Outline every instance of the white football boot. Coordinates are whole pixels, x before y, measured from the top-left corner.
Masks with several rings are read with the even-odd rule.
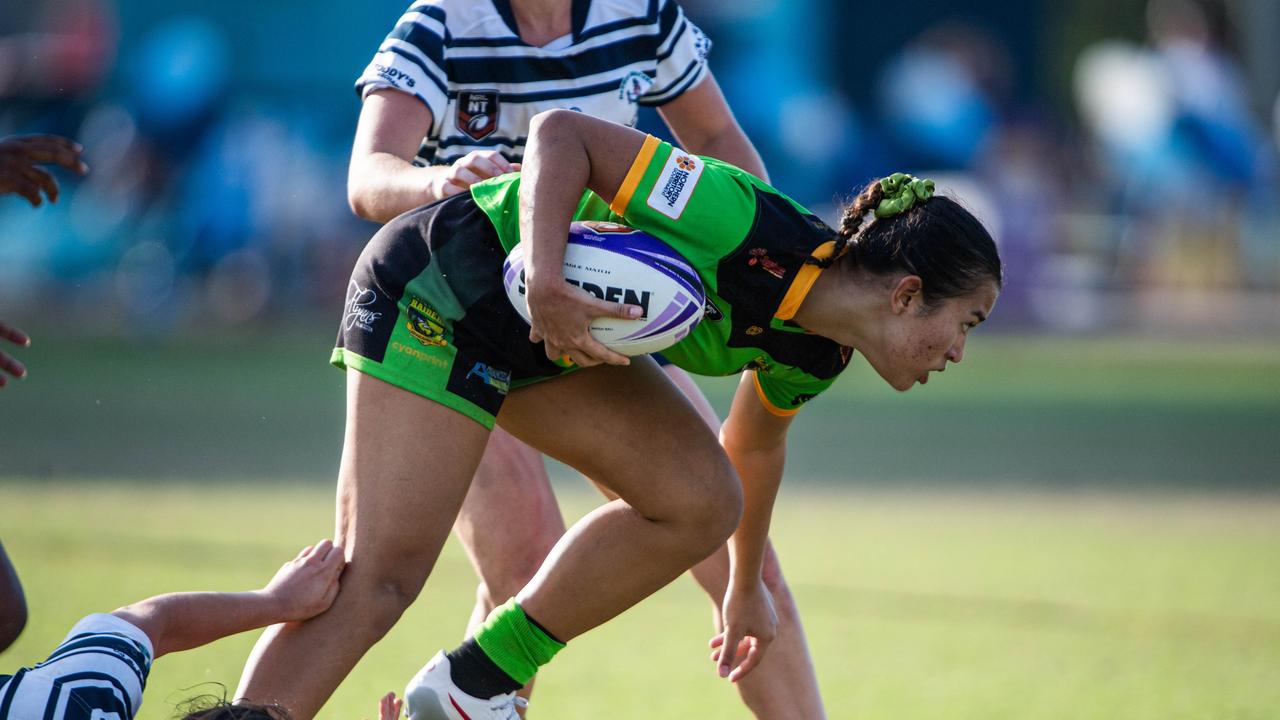
[[[499,695],[486,699],[477,698],[462,691],[453,683],[450,672],[450,662],[442,650],[408,683],[404,693],[406,714],[409,720],[520,720],[516,707],[527,707],[527,700],[512,693]]]

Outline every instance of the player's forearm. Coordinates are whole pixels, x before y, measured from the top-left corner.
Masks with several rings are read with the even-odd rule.
[[[152,641],[156,657],[201,646],[221,638],[288,620],[288,610],[283,601],[261,590],[235,593],[199,592],[176,593],[154,597],[122,608],[113,613],[143,630]]]
[[[432,180],[448,171],[448,166],[418,167],[400,157],[387,153],[373,153],[359,158],[353,158],[348,179],[348,200],[353,212],[364,219],[384,223],[403,213],[429,203],[442,199],[435,189],[441,184]]]
[[[725,448],[742,481],[744,505],[742,519],[730,542],[731,572],[729,589],[751,587],[760,581],[773,508],[782,477],[785,460],[785,444],[763,449],[737,447],[731,442],[725,442]]]
[[[567,241],[564,231],[568,226],[590,176],[590,160],[585,143],[573,128],[574,120],[568,111],[554,111],[537,115],[532,122],[523,164],[520,191],[520,218],[521,238],[531,243],[527,256],[526,281],[531,293],[553,285],[558,287],[563,284],[563,264]]]
[[[687,149],[695,154],[712,157],[734,165],[768,182],[769,178],[762,159],[756,149],[739,126],[735,123],[723,132],[716,133],[698,141],[691,143]]]

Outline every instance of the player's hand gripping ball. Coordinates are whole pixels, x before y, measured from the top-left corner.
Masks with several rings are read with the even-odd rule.
[[[687,336],[703,317],[705,297],[701,280],[692,267],[670,246],[647,233],[614,223],[595,221],[572,222],[564,264],[564,276],[566,281],[603,300],[640,306],[644,313],[637,319],[601,317],[591,323],[590,332],[595,339],[621,355],[638,356],[664,350]],[[503,277],[507,295],[525,321],[531,319],[525,296],[524,269],[524,245],[517,245],[504,262]]]

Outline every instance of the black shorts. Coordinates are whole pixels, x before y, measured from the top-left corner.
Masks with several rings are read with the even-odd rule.
[[[491,428],[509,390],[568,372],[547,358],[542,344],[528,341],[529,326],[511,305],[503,288],[502,269],[505,253],[490,220],[467,192],[401,215],[382,228],[369,242],[356,264],[348,286],[342,324],[330,362],[341,368],[349,367],[445,405]]]

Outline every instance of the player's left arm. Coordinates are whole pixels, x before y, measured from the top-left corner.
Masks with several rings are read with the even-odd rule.
[[[776,631],[776,620],[771,599],[762,579],[762,570],[772,512],[785,465],[786,436],[793,416],[770,413],[764,406],[756,390],[754,371],[744,372],[728,415],[721,429],[721,443],[739,475],[743,486],[744,507],[742,519],[729,544],[731,563],[729,588],[724,603],[725,631],[712,640],[712,647],[718,648],[720,675],[736,681],[755,668]]]
[[[703,79],[673,100],[659,107],[659,112],[684,149],[695,154],[712,157],[730,163],[768,182],[768,175],[760,155],[737,121],[713,75],[708,70]]]
[[[339,575],[345,563],[342,549],[333,545],[328,539],[304,549],[296,558],[284,564],[267,585],[259,590],[229,593],[211,592],[185,592],[156,596],[119,609],[112,613],[142,630],[151,640],[156,658],[169,653],[195,648],[230,635],[278,623],[305,620],[325,611],[332,603],[338,591]]]

